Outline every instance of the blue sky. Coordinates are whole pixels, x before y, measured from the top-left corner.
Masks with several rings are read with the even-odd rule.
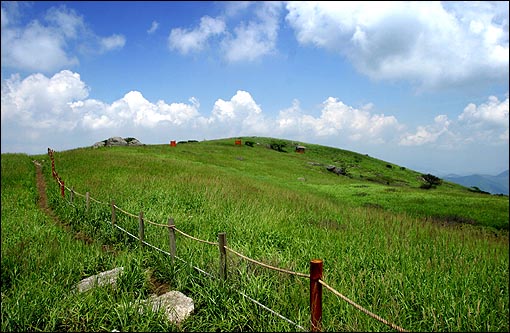
[[[477,173],[496,174],[509,168],[509,2],[195,2],[103,1],[17,2],[1,1],[1,151],[41,154],[49,147],[58,151],[88,146],[112,136],[135,137],[145,144],[163,144],[173,140],[203,140],[240,136],[267,136],[325,145],[359,152],[419,171],[440,175]]]

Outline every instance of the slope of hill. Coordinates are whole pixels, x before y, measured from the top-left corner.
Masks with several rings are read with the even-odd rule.
[[[447,180],[467,187],[478,187],[480,190],[488,192],[492,194],[502,194],[509,195],[509,171],[507,170],[495,176],[491,175],[485,175],[475,174],[466,176],[462,176],[450,175],[443,177]]]
[[[7,194],[6,187],[28,184],[35,189],[33,173],[23,169],[24,179],[9,179],[9,174],[19,169],[19,160],[4,163],[15,156],[2,154],[2,268],[2,315],[10,324],[1,331],[88,331],[92,330],[151,331],[295,331],[295,326],[255,307],[241,296],[245,294],[302,326],[308,327],[310,316],[306,312],[310,305],[308,281],[270,270],[243,259],[236,252],[269,265],[300,273],[308,272],[312,258],[324,259],[324,279],[330,286],[381,317],[410,331],[508,331],[508,198],[469,191],[466,187],[446,181],[427,185],[425,180],[434,178],[385,161],[342,149],[272,138],[242,137],[197,142],[181,141],[175,146],[162,145],[80,148],[53,153],[60,186],[56,183],[47,155],[23,156],[25,167],[35,160],[42,165],[49,207],[61,221],[66,221],[79,238],[98,242],[112,260],[94,259],[80,260],[68,255],[74,273],[70,277],[68,268],[60,262],[56,266],[66,268],[65,276],[57,275],[54,282],[66,291],[82,278],[120,264],[128,274],[112,295],[108,288],[84,299],[63,297],[61,293],[38,293],[47,289],[33,268],[44,267],[40,258],[55,259],[51,251],[40,245],[33,249],[37,255],[25,256],[36,235],[43,242],[49,238],[37,215],[24,213],[18,193]],[[170,327],[155,316],[139,316],[137,310],[128,313],[129,321],[108,310],[149,296],[161,284],[169,285],[197,301],[197,310],[180,328]],[[354,310],[330,293],[324,296],[323,331],[387,331],[381,322]],[[221,233],[227,238],[226,283],[195,272],[191,264],[213,276],[218,276],[218,239]],[[180,232],[175,237],[176,252],[180,259],[173,264],[165,251],[170,247],[167,225],[171,218]],[[28,232],[21,220],[30,220],[38,226],[32,233]],[[49,249],[68,249],[59,241],[46,242]],[[162,250],[143,246],[136,237],[137,231],[144,241]],[[34,203],[35,193],[26,195],[25,202]],[[305,147],[303,153],[295,152],[295,145]],[[13,222],[3,216],[17,216]],[[10,203],[10,215],[4,209]],[[234,144],[240,138],[243,145]]]
[[[77,180],[78,175],[90,174],[90,160],[103,163],[103,168],[110,169],[105,180],[102,173],[97,173],[98,181],[108,187],[117,188],[114,175],[119,172],[122,181],[127,176],[131,180],[138,171],[146,169],[159,178],[157,171],[161,168],[166,177],[175,177],[175,181],[180,182],[179,175],[191,179],[187,186],[206,186],[202,180],[220,177],[219,182],[224,183],[222,191],[233,183],[229,179],[244,183],[253,194],[237,189],[233,191],[236,195],[250,200],[272,196],[275,188],[292,191],[300,195],[324,198],[330,202],[356,208],[374,207],[393,213],[403,213],[420,218],[429,218],[444,223],[464,223],[485,225],[508,230],[508,202],[500,198],[472,192],[466,187],[447,181],[442,181],[440,185],[428,186],[423,174],[389,162],[347,150],[320,145],[268,137],[240,137],[201,141],[181,141],[174,147],[167,145],[154,145],[126,147],[80,148],[60,153],[62,161],[70,167],[70,175]],[[296,153],[295,146],[304,146],[304,153]],[[92,180],[86,177],[84,186]],[[239,139],[242,145],[234,144]],[[270,193],[263,194],[267,188]],[[121,194],[107,193],[116,196]]]

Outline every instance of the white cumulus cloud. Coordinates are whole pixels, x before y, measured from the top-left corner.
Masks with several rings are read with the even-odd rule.
[[[68,67],[78,64],[77,57],[67,54],[65,47],[66,45],[64,37],[58,31],[41,25],[38,21],[31,23],[23,29],[2,29],[1,42],[2,46],[1,50],[2,66],[33,71],[41,71],[48,72],[56,69]]]
[[[199,26],[192,29],[175,28],[171,30],[168,40],[170,50],[176,50],[185,55],[200,52],[205,50],[210,40],[215,37],[221,56],[228,62],[253,61],[269,54],[276,53],[280,14],[282,7],[282,2],[236,2],[226,4],[226,15],[213,18],[206,16],[201,17]],[[249,17],[233,23],[233,29],[227,29],[227,21],[232,21],[249,12]]]
[[[496,142],[505,141],[509,141],[509,98],[507,97],[504,101],[500,101],[496,96],[490,96],[487,102],[479,105],[478,106],[473,103],[469,104],[458,118],[459,123],[463,125],[471,133],[470,137],[474,140],[488,140]]]
[[[402,127],[394,116],[386,116],[383,114],[371,114],[368,110],[370,107],[359,109],[347,105],[338,99],[333,97],[329,97],[322,103],[321,115],[318,117],[306,114],[300,109],[299,102],[295,100],[292,107],[281,111],[277,123],[279,132],[285,135],[296,135],[304,133],[309,137],[325,137],[329,136],[338,138],[343,141],[361,141],[378,144],[393,141],[396,132],[400,131]]]
[[[49,78],[42,74],[33,74],[22,80],[19,75],[14,75],[2,84],[2,97],[1,101],[2,111],[2,121],[8,121],[26,128],[70,131],[78,127],[84,129],[121,128],[122,126],[152,128],[165,123],[177,126],[184,126],[198,115],[199,102],[194,98],[190,98],[190,104],[180,103],[167,103],[162,100],[153,103],[144,98],[140,92],[136,91],[129,92],[123,97],[109,104],[93,99],[88,99],[89,89],[81,79],[79,74],[64,70]]]
[[[215,125],[227,131],[232,135],[238,135],[241,133],[248,133],[251,135],[259,134],[263,133],[267,135],[269,126],[262,113],[262,110],[259,105],[255,102],[250,93],[240,90],[228,101],[219,98],[215,103],[211,115],[208,119],[208,123]]]
[[[407,80],[423,88],[435,88],[462,83],[496,80],[508,80],[509,70],[508,5],[494,2],[397,2],[288,2],[286,20],[295,31],[297,40],[303,45],[310,45],[335,51],[347,57],[359,71],[376,80]]]
[[[84,50],[91,52],[100,53],[124,47],[126,37],[116,34],[109,37],[102,37],[98,36],[88,28],[83,18],[74,9],[69,9],[64,5],[49,8],[41,19],[35,19],[24,25],[19,23],[18,17],[23,15],[16,7],[10,6],[2,2],[1,58],[2,66],[20,70],[35,71],[47,73],[53,73],[58,70],[70,68],[79,64],[78,55]]]
[[[418,126],[415,133],[405,133],[400,140],[400,144],[406,146],[416,146],[426,144],[430,144],[434,146],[438,146],[454,148],[473,143],[480,144],[495,145],[508,144],[509,122],[509,101],[508,96],[503,102],[494,96],[489,96],[488,101],[479,105],[472,103],[468,104],[460,115],[454,119],[450,119],[445,115],[435,116],[433,124]]]
[[[426,144],[430,143],[434,143],[438,140],[440,136],[448,132],[450,123],[446,115],[439,115],[434,118],[434,122],[432,125],[422,126],[417,127],[416,133],[412,134],[408,134],[404,135],[400,141],[400,145],[407,146],[417,146]]]
[[[169,48],[177,50],[183,54],[202,51],[207,45],[208,39],[214,36],[224,33],[226,25],[223,19],[219,18],[212,18],[208,16],[201,17],[200,26],[192,30],[177,28],[172,29],[168,38]]]
[[[180,103],[167,103],[161,100],[153,103],[144,98],[141,92],[135,91],[130,91],[120,99],[108,104],[93,100],[81,101],[71,104],[71,108],[77,113],[82,115],[81,123],[84,128],[98,129],[101,128],[121,128],[125,126],[131,127],[154,128],[165,123],[177,126],[182,126],[194,118],[198,116],[198,111],[199,103],[195,98],[190,99],[190,104]]]
[[[1,112],[2,120],[12,121],[25,127],[37,129],[40,128],[47,128],[63,130],[68,129],[73,129],[76,125],[75,116],[69,106],[70,102],[81,100],[87,97],[90,89],[81,80],[79,74],[67,70],[63,70],[49,78],[41,74],[34,74],[22,80],[19,75],[13,75],[2,83]]]
[[[248,61],[252,61],[275,51],[278,34],[280,10],[281,4],[278,2],[265,2],[259,7],[255,8],[256,20],[251,20],[247,22],[241,22],[238,26],[234,28],[234,32],[222,40],[222,48],[225,52],[225,57],[229,62]]]

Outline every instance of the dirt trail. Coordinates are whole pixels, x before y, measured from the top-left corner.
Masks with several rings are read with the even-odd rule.
[[[49,216],[55,221],[56,217],[48,206],[47,201],[46,189],[46,185],[42,172],[42,167],[40,163],[39,162],[34,160],[33,162],[35,166],[36,170],[36,183],[39,197],[38,202],[39,207]]]
[[[36,184],[38,192],[38,205],[42,211],[54,221],[58,225],[62,227],[67,231],[74,234],[74,238],[83,241],[88,244],[90,244],[94,241],[91,238],[81,232],[74,233],[70,225],[61,221],[52,210],[48,205],[48,201],[46,193],[46,185],[44,177],[42,171],[42,167],[40,163],[34,160],[33,162],[35,166],[36,170]]]

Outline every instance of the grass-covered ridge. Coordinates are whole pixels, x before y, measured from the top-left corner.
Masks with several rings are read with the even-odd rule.
[[[149,173],[155,175],[154,179],[161,177],[178,181],[190,177],[203,176],[208,180],[197,180],[198,183],[221,177],[226,181],[249,182],[251,186],[271,186],[271,188],[286,188],[297,193],[305,193],[323,198],[338,204],[360,207],[376,207],[393,212],[405,213],[413,216],[447,222],[464,222],[508,230],[508,197],[474,193],[465,187],[445,181],[440,185],[428,190],[419,187],[425,184],[421,173],[364,155],[335,148],[271,138],[249,137],[242,138],[243,142],[250,141],[256,143],[252,148],[246,145],[234,146],[234,139],[217,140],[180,144],[176,148],[165,145],[151,145],[126,149],[115,147],[104,148],[98,151],[88,148],[65,152],[68,157],[77,154],[83,158],[78,172],[87,174],[91,172],[91,160],[105,159],[114,151],[117,159],[124,158],[111,165],[105,164],[109,169],[108,175],[115,175],[117,168],[125,168],[124,172],[132,172],[133,177],[146,177],[140,182],[146,182],[150,177]],[[273,141],[286,142],[286,152],[279,152],[267,148]],[[327,165],[334,165],[345,169],[348,176],[336,175],[326,170]],[[307,146],[305,154],[294,153],[294,146],[298,144]],[[65,165],[61,165],[58,172],[63,174]],[[115,185],[114,179],[105,180]],[[108,196],[115,196],[114,192],[109,191]],[[241,195],[251,195],[249,190]],[[142,175],[137,174],[140,170],[144,170]],[[151,163],[146,169],[144,163]]]
[[[368,156],[333,148],[298,142],[307,147],[305,154],[294,153],[294,142],[286,141],[285,153],[266,148],[276,139],[245,137],[242,142],[253,141],[253,146],[234,146],[234,138],[182,144],[132,147],[84,148],[55,153],[57,171],[66,184],[80,193],[90,192],[93,197],[105,202],[115,201],[118,206],[135,214],[143,210],[145,218],[161,223],[173,216],[178,228],[191,235],[214,242],[219,232],[226,232],[229,247],[255,259],[284,268],[306,273],[311,258],[324,259],[324,280],[349,298],[386,319],[411,331],[508,331],[509,310],[508,301],[508,197],[485,195],[448,182],[427,190],[421,188],[421,174]],[[63,202],[51,176],[51,166],[46,156],[36,156],[43,159],[50,203],[59,217],[97,241],[138,255],[126,260],[139,270],[150,269],[160,280],[196,299],[197,312],[179,329],[189,331],[288,331],[296,328],[255,307],[229,288],[239,289],[278,312],[306,327],[308,319],[308,281],[253,267],[236,258],[231,258],[228,284],[224,286],[194,276],[190,272],[149,251],[138,251],[136,243],[108,230],[109,206],[94,205],[94,214],[84,214],[83,201],[77,200],[76,209]],[[385,331],[389,328],[353,308],[324,290],[324,331]],[[218,249],[180,238],[177,242],[177,254],[212,273],[217,273]],[[165,229],[147,227],[146,240],[166,250],[168,236]],[[137,234],[137,221],[118,215],[119,224]],[[347,176],[337,175],[325,169],[329,164],[347,169]],[[4,158],[2,154],[2,228],[4,228]],[[89,330],[100,326],[91,318]],[[103,329],[123,328],[103,323]],[[135,326],[122,329],[142,330],[144,326]],[[28,184],[33,180],[29,171],[25,179]],[[45,329],[35,324],[24,329]]]

